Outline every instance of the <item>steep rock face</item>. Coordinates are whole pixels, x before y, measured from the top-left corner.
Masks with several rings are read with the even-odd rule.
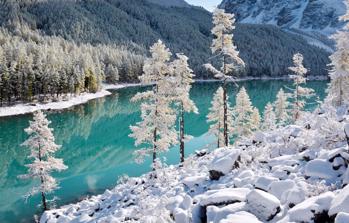
[[[309,31],[315,31],[325,35],[329,35],[342,26],[342,22],[338,21],[339,16],[344,14],[345,6],[342,0],[223,0],[220,7],[225,9],[229,12],[235,13],[239,22],[243,23],[264,24],[271,24],[286,28],[291,28]]]

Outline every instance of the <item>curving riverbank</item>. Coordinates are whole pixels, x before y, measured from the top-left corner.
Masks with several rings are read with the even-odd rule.
[[[115,85],[109,84],[103,85],[103,89],[96,93],[84,93],[77,96],[72,96],[67,100],[54,102],[42,103],[31,103],[19,104],[11,106],[0,107],[0,117],[12,116],[25,114],[34,112],[40,110],[60,110],[72,107],[78,105],[83,104],[91,100],[107,96],[113,94],[107,90],[120,89],[130,87],[138,86],[141,84],[135,84],[131,83],[129,84],[119,84]]]

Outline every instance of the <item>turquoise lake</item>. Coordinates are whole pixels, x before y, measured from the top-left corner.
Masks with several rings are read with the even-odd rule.
[[[147,89],[143,87],[133,87],[113,91],[113,94],[104,98],[96,99],[82,105],[60,111],[51,111],[47,112],[57,143],[63,146],[56,156],[63,159],[69,170],[53,175],[60,181],[60,188],[49,197],[58,196],[57,206],[78,201],[90,195],[101,193],[106,189],[114,187],[119,177],[123,175],[134,176],[139,176],[151,170],[149,158],[142,164],[137,164],[133,162],[134,140],[128,137],[130,133],[129,126],[135,124],[140,118],[139,104],[131,103],[130,99],[138,92]],[[26,202],[23,197],[36,182],[28,180],[21,180],[16,177],[26,172],[28,149],[19,145],[28,137],[23,130],[31,119],[32,114],[0,118],[0,223],[7,223],[35,222],[33,216],[40,213],[40,196],[33,196]],[[208,128],[206,117],[213,94],[219,86],[218,82],[194,84],[191,93],[191,97],[198,107],[200,114],[188,114],[186,118],[186,133],[195,137],[186,144],[186,156],[197,150],[216,147],[215,138],[207,134]],[[245,86],[254,105],[262,112],[267,102],[275,100],[276,93],[284,86],[291,86],[291,82],[276,80],[270,81],[255,80],[239,82],[239,87]],[[307,85],[315,90],[320,99],[325,98],[326,81],[310,81]],[[177,164],[179,160],[178,147],[173,147],[165,156],[168,164]],[[234,105],[237,89],[231,85],[229,91],[231,104]],[[314,105],[307,108],[313,109]]]

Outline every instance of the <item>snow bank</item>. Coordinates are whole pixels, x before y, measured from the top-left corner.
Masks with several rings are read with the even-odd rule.
[[[80,95],[71,98],[65,101],[52,102],[44,103],[30,103],[14,105],[15,106],[0,107],[0,117],[11,116],[25,114],[34,112],[40,110],[60,110],[72,107],[76,105],[83,104],[91,100],[111,95],[111,92],[107,91],[113,89],[119,89],[128,87],[139,86],[139,84],[123,84],[113,85],[107,84],[109,85],[103,85],[103,90],[96,93],[84,93]]]
[[[135,178],[130,178],[119,184],[113,190],[108,190],[103,194],[91,197],[81,202],[64,206],[57,209],[45,212],[41,218],[41,223],[86,222],[173,222],[182,223],[191,222],[195,223],[208,222],[216,223],[221,222],[229,222],[258,223],[263,222],[274,223],[327,222],[332,219],[339,223],[348,222],[349,208],[349,186],[345,186],[349,181],[349,158],[347,142],[344,130],[349,121],[348,109],[339,112],[325,109],[319,114],[308,114],[306,119],[301,120],[294,125],[281,128],[269,132],[259,133],[249,139],[242,139],[236,145],[189,157],[182,166],[170,166],[156,170],[156,179],[151,173]],[[217,179],[211,179],[209,172],[213,170],[218,171],[225,176]]]

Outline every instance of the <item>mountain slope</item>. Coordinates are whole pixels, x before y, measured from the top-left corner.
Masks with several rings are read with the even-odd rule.
[[[341,0],[276,0],[278,1],[270,0],[223,0],[220,6],[228,11],[236,14],[239,22],[243,23],[266,24],[271,24],[286,28],[293,28],[302,30],[313,31],[327,35],[332,33],[338,28],[342,27],[342,23],[338,21],[338,17],[344,14],[345,10],[345,3]]]
[[[33,29],[41,31],[43,34],[51,36],[56,35],[78,43],[129,45],[136,48],[145,54],[149,46],[159,39],[163,40],[173,53],[182,52],[190,57],[190,63],[196,73],[197,78],[213,78],[203,69],[202,64],[207,63],[211,55],[210,45],[212,37],[210,31],[212,24],[211,14],[199,7],[166,7],[143,0],[111,0],[69,1],[45,1],[31,2],[6,0],[7,4],[0,4],[0,21],[3,26],[9,20],[28,24]],[[240,24],[235,31],[236,44],[241,52],[242,57],[248,66],[245,75],[262,76],[279,76],[288,74],[287,67],[291,65],[292,54],[299,51],[306,54],[306,63],[310,68],[310,75],[327,75],[326,67],[328,52],[310,45],[298,35],[289,34],[276,27],[257,25],[252,26]],[[152,0],[160,3],[165,1]]]
[[[160,5],[168,7],[190,7],[190,6],[186,1],[182,0],[170,0],[172,1],[164,0],[146,0],[149,2]]]

